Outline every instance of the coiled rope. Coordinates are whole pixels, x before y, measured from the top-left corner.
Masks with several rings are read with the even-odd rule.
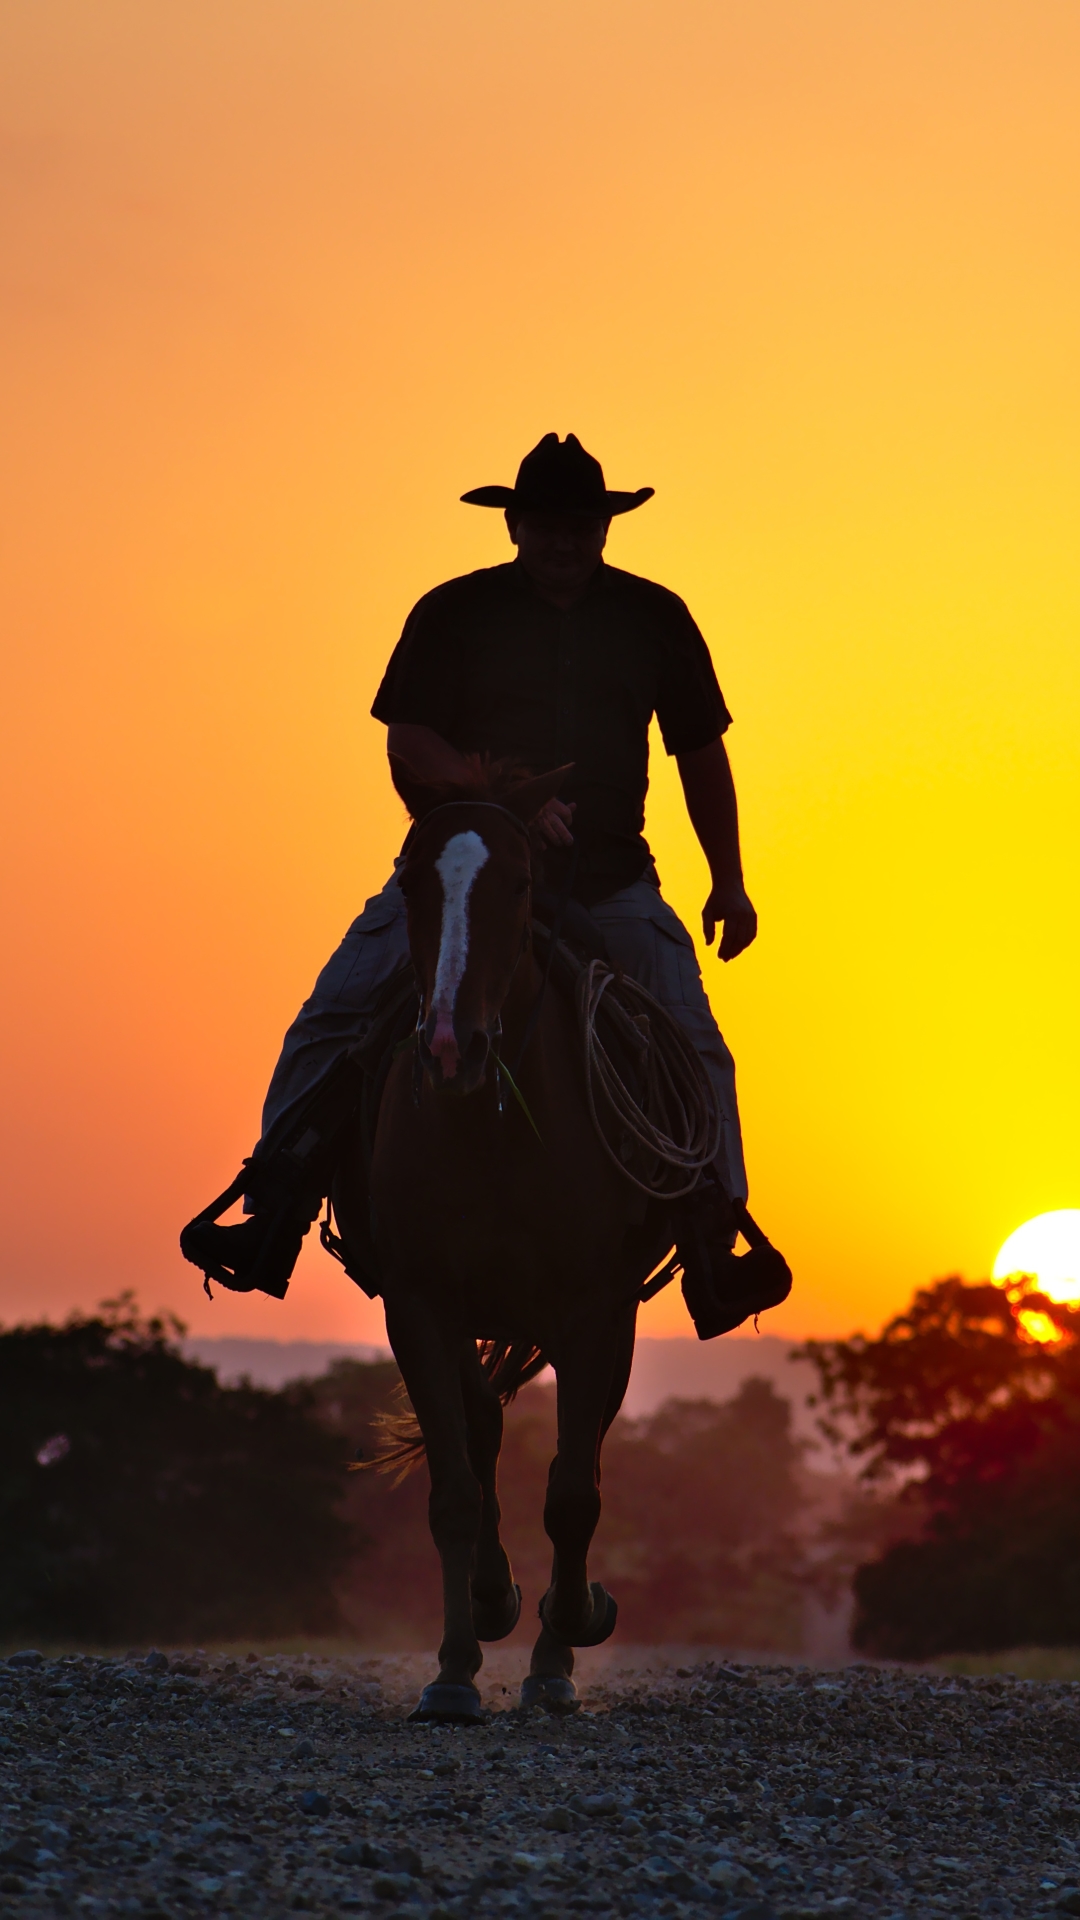
[[[578,1017],[583,1044],[587,1100],[594,1127],[607,1155],[623,1176],[644,1193],[667,1200],[682,1198],[696,1187],[701,1173],[715,1158],[720,1142],[721,1118],[712,1084],[694,1045],[674,1017],[641,986],[623,973],[616,974],[603,960],[593,959],[581,970],[576,991]],[[629,1056],[642,1082],[639,1091],[628,1087],[599,1034],[601,1026],[608,1027],[621,1052]]]

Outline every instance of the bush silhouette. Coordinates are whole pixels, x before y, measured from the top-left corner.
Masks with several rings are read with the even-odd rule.
[[[73,1317],[65,1326],[22,1326],[0,1333],[0,1635],[116,1644],[335,1631],[341,1621],[332,1585],[348,1550],[350,1533],[336,1510],[345,1482],[341,1441],[317,1419],[310,1387],[270,1393],[247,1385],[223,1389],[210,1369],[186,1360],[169,1338],[183,1329],[138,1317],[129,1296],[90,1317]]]

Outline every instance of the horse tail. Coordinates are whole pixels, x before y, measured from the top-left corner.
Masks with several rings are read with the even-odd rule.
[[[371,1423],[377,1440],[373,1455],[350,1463],[349,1471],[375,1472],[393,1475],[392,1485],[396,1488],[426,1456],[426,1447],[403,1382],[399,1381],[393,1395],[394,1405],[375,1414]]]
[[[526,1338],[510,1341],[488,1340],[481,1342],[479,1350],[482,1370],[504,1406],[511,1402],[521,1388],[536,1377],[549,1364],[540,1348]]]
[[[402,1382],[394,1392],[396,1405],[377,1414],[372,1422],[379,1442],[373,1457],[351,1463],[352,1471],[373,1471],[394,1475],[393,1486],[398,1485],[425,1457],[426,1447],[415,1415]],[[514,1399],[521,1388],[535,1378],[548,1364],[540,1348],[527,1339],[509,1341],[487,1340],[478,1343],[478,1357],[486,1380],[504,1407]]]

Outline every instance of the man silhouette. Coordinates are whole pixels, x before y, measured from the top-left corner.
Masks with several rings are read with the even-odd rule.
[[[388,750],[426,784],[454,783],[468,778],[467,754],[509,755],[536,773],[573,762],[562,797],[549,802],[538,822],[548,887],[572,894],[598,922],[611,957],[667,1007],[690,1035],[709,1073],[723,1118],[715,1185],[730,1204],[747,1198],[732,1058],[709,1008],[690,935],[663,898],[643,829],[650,722],[655,712],[667,752],[675,756],[690,819],[708,862],[712,885],[701,916],[707,946],[722,925],[719,957],[732,960],[756,938],[757,919],[742,878],[736,796],[723,738],[730,721],[705,642],[682,600],[659,585],[609,566],[603,558],[611,518],[642,506],[654,490],[609,491],[600,465],[571,434],[562,442],[551,432],[522,461],[514,487],[488,486],[463,495],[465,503],[503,509],[517,559],[449,581],[426,595],[411,612],[371,709],[388,728]],[[264,1105],[262,1139],[246,1169],[248,1222],[227,1228],[202,1215],[181,1237],[185,1254],[228,1287],[283,1295],[303,1238],[329,1185],[340,1100],[334,1069],[371,1022],[382,987],[408,957],[404,899],[393,876],[349,929],[287,1034]],[[302,1181],[275,1148],[299,1109],[326,1142]],[[716,1258],[729,1257],[735,1234],[730,1205],[712,1214]],[[776,1303],[771,1296],[747,1301],[746,1313]]]

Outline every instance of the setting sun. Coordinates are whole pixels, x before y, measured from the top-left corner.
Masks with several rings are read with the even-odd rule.
[[[1060,1209],[1034,1217],[1015,1230],[1004,1242],[994,1263],[992,1278],[1001,1282],[1020,1273],[1036,1279],[1042,1292],[1055,1301],[1064,1303],[1080,1300],[1080,1209]]]

